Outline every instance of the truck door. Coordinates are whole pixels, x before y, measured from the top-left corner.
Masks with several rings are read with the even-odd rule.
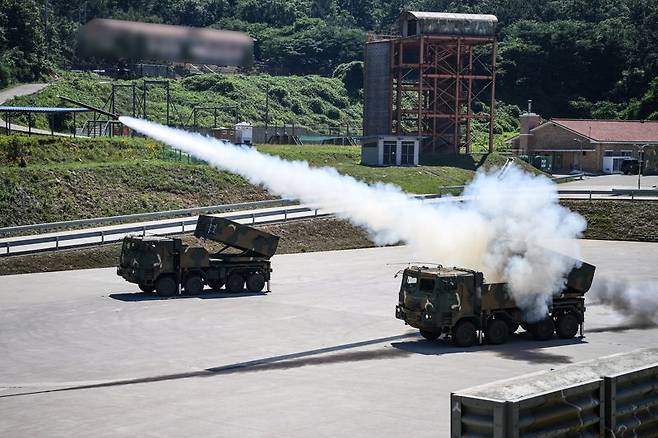
[[[459,294],[458,286],[459,278],[443,278],[438,286],[439,290],[439,302],[442,324],[451,325],[455,315],[458,315],[461,307],[461,300]]]

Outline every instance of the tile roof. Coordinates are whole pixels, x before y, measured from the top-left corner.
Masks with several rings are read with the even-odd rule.
[[[658,143],[658,121],[616,120],[567,119],[551,119],[551,122],[564,127],[593,140],[603,142],[640,142]]]

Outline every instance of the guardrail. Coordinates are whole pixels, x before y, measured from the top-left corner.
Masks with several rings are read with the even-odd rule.
[[[593,195],[607,196],[613,199],[625,196],[630,197],[632,201],[637,197],[658,197],[658,189],[614,189],[608,190],[584,189],[571,189],[557,190],[558,195],[580,195],[591,200]],[[456,190],[463,190],[466,186],[439,186],[437,197],[442,197],[448,195],[454,196],[453,191]]]
[[[164,222],[135,225],[130,223],[105,230],[83,230],[44,236],[21,236],[11,239],[0,241],[0,256],[21,255],[63,249],[68,249],[113,242],[131,233],[140,233],[144,235],[148,231],[171,230],[163,234],[183,233],[187,231],[185,226],[196,226],[197,217],[186,218],[182,217],[169,220]],[[247,207],[255,207],[266,208],[275,204],[286,206],[298,205],[297,201],[284,199],[194,208],[157,212],[59,222],[11,227],[0,229],[0,234],[9,232],[30,231],[45,229],[52,229],[130,220],[153,219],[184,214],[199,214],[224,211]],[[300,218],[327,216],[333,214],[329,212],[320,213],[318,208],[304,206],[261,212],[254,212],[224,216],[232,220],[238,220],[251,219],[251,223],[265,223],[291,219],[290,215]],[[414,196],[419,199],[428,200],[441,197],[435,194]],[[41,245],[43,247],[24,250],[15,250],[27,246]],[[71,241],[85,241],[77,244],[65,244]],[[276,217],[280,219],[266,219]]]
[[[298,205],[297,201],[286,199],[275,199],[271,200],[258,201],[230,204],[224,204],[211,206],[143,213],[85,219],[45,223],[16,226],[0,228],[0,236],[7,236],[18,233],[45,230],[53,230],[61,228],[74,228],[79,226],[145,221],[171,217],[196,215],[217,212],[225,212],[233,210],[241,210],[294,205]]]
[[[104,230],[83,231],[74,233],[49,236],[27,237],[9,241],[0,242],[0,248],[5,248],[0,256],[5,257],[15,255],[22,255],[62,249],[69,249],[101,244],[117,241],[127,235],[137,233],[145,235],[147,231],[164,230],[169,229],[170,231],[162,234],[173,234],[186,232],[186,226],[196,225],[197,217],[192,218],[185,218],[164,222],[139,225],[130,225]],[[260,224],[283,221],[295,218],[302,218],[326,216],[330,214],[325,212],[321,213],[318,209],[309,207],[296,207],[261,212],[241,213],[224,216],[233,221],[250,220],[251,224]],[[20,251],[15,248],[45,244],[52,244],[48,246]],[[94,241],[76,244],[64,245],[66,241],[78,241],[92,238]]]

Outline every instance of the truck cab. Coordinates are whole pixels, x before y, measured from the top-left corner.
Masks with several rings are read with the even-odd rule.
[[[137,284],[143,292],[154,292],[157,282],[163,275],[170,275],[176,271],[180,261],[180,253],[184,246],[180,239],[151,236],[129,236],[124,239],[121,252],[117,274],[129,282]]]
[[[452,328],[457,322],[466,317],[473,317],[479,310],[477,293],[481,293],[482,279],[482,274],[471,270],[455,268],[445,268],[439,265],[435,268],[411,266],[403,271],[401,285],[399,293],[399,303],[396,309],[396,318],[404,320],[407,324],[420,329],[421,334],[428,339],[436,339],[443,334],[449,334]]]

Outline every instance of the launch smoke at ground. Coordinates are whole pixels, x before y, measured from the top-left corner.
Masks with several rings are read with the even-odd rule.
[[[338,173],[334,168],[314,168],[301,161],[290,161],[260,153],[253,148],[243,147],[139,119],[120,117],[121,122],[137,131],[208,162],[213,166],[241,175],[254,184],[261,184],[274,194],[297,199],[303,203],[314,204],[336,212],[338,216],[367,229],[375,243],[382,245],[403,242],[413,246],[420,260],[431,260],[450,266],[461,266],[484,271],[488,281],[507,281],[518,303],[527,313],[529,318],[540,318],[545,314],[550,296],[562,289],[565,276],[573,266],[574,260],[546,250],[543,245],[551,241],[560,241],[559,251],[577,259],[580,251],[576,239],[587,226],[583,218],[560,205],[555,185],[545,177],[532,176],[512,166],[502,177],[495,172],[479,172],[463,193],[471,199],[463,203],[428,204],[409,196],[396,186],[382,183],[370,185]]]
[[[641,325],[658,325],[658,286],[652,283],[643,283],[633,284],[623,281],[607,278],[600,278],[596,285],[591,291],[588,298],[592,299],[606,305],[612,307],[615,311],[629,319],[631,323]]]

